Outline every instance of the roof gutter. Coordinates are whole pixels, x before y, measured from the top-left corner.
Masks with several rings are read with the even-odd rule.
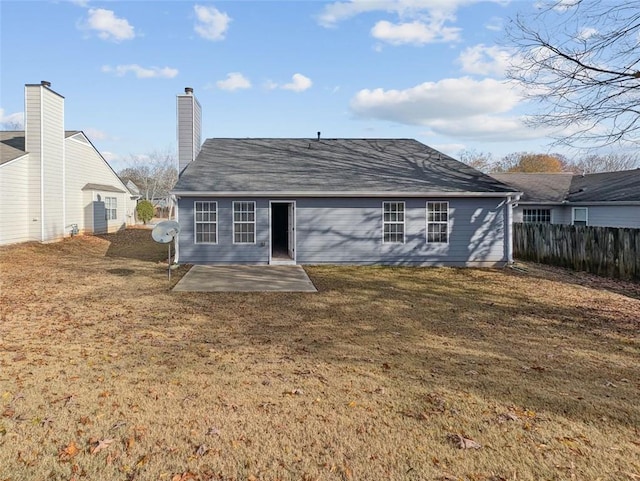
[[[325,191],[304,191],[300,192],[294,191],[191,191],[175,190],[170,193],[179,197],[312,197],[339,197],[343,198],[350,197],[359,197],[363,198],[372,197],[379,197],[383,198],[396,197],[444,197],[467,198],[475,198],[479,197],[486,198],[506,197],[508,200],[515,196],[518,200],[522,194],[521,192],[453,192],[433,191],[411,192],[392,191],[384,192],[342,191],[337,192]]]

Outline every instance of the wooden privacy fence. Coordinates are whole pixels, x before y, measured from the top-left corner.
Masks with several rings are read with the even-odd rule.
[[[595,274],[624,279],[640,279],[640,229],[580,226],[549,224],[531,224],[515,223],[514,228],[514,256],[521,259],[571,268],[575,270],[587,271]]]

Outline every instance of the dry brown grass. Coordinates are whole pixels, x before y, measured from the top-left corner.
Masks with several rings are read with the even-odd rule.
[[[113,236],[76,238],[52,245],[27,244],[0,249],[0,480],[419,480],[640,480],[640,286],[528,265],[528,271],[351,267],[315,267],[306,269],[320,292],[313,294],[285,293],[172,293],[167,290],[165,247],[152,244],[147,230],[130,230]],[[455,434],[478,442],[481,449],[458,449]]]

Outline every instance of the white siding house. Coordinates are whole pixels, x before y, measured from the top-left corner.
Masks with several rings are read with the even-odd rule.
[[[135,198],[82,131],[64,131],[64,97],[53,91],[48,82],[25,85],[25,131],[0,131],[0,245],[29,241],[50,242],[59,240],[74,233],[99,233],[112,232],[134,223]]]

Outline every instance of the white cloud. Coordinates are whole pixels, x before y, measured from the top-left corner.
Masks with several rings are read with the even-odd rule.
[[[437,42],[449,42],[458,40],[460,29],[458,28],[444,26],[444,21],[437,21],[435,20],[428,23],[417,21],[396,24],[386,21],[378,21],[371,30],[371,35],[376,39],[387,42],[393,45],[409,44],[420,45]]]
[[[208,7],[195,4],[194,9],[197,19],[194,29],[198,35],[205,39],[214,41],[223,40],[225,37],[226,32],[232,19],[225,13],[221,12],[214,7]]]
[[[217,87],[223,90],[233,91],[241,89],[248,89],[252,86],[250,81],[239,72],[233,72],[227,74],[227,78],[216,82]]]
[[[466,148],[466,145],[462,143],[447,143],[435,144],[429,143],[430,146],[437,150],[453,157],[457,158],[458,153]]]
[[[126,19],[116,17],[112,10],[97,8],[99,9],[89,9],[87,18],[82,28],[89,30],[93,30],[97,32],[98,37],[104,40],[109,40],[117,42],[133,39],[135,36],[134,27],[130,25]]]
[[[553,9],[559,12],[564,12],[576,6],[580,3],[580,0],[561,0],[557,1],[554,1]],[[539,4],[538,8],[547,8],[549,4],[544,2],[541,6]]]
[[[134,73],[137,78],[173,78],[177,76],[179,72],[177,69],[166,67],[161,68],[157,67],[147,67],[149,68],[142,67],[136,64],[130,64],[126,65],[120,65],[113,67],[107,65],[103,66],[101,70],[106,73],[112,73],[120,77],[124,76],[130,72]]]
[[[282,85],[282,89],[286,90],[290,90],[296,92],[300,92],[304,91],[308,89],[313,85],[311,79],[299,73],[295,73],[292,77],[292,82]]]
[[[5,114],[4,108],[0,108],[0,122],[6,129],[15,130],[20,130],[24,128],[24,112],[17,112],[9,114]]]
[[[502,140],[511,140],[540,137],[542,133],[526,127],[522,117],[508,115],[523,99],[513,86],[507,83],[492,79],[475,80],[467,77],[446,79],[436,82],[428,82],[403,90],[365,89],[358,92],[352,99],[350,105],[352,113],[361,118],[383,120],[409,125],[420,125],[428,127],[433,133],[467,139]]]
[[[482,44],[479,44],[474,46],[466,48],[459,56],[457,61],[462,65],[462,72],[487,76],[490,75],[503,76],[510,65],[514,53],[506,49],[495,46],[488,47]]]
[[[366,118],[376,118],[395,121],[411,125],[426,125],[434,119],[449,118],[462,118],[472,115],[507,112],[516,106],[521,98],[508,84],[493,79],[475,80],[468,77],[443,79],[437,82],[428,82],[403,90],[365,89],[358,92],[351,102],[351,109],[356,115]]]
[[[596,28],[586,27],[579,31],[577,36],[577,40],[584,41],[598,34],[599,32]]]
[[[504,22],[502,18],[500,17],[493,17],[484,25],[486,29],[492,31],[499,32],[503,31],[504,27]]]
[[[108,136],[105,132],[95,128],[89,127],[90,128],[83,129],[88,138],[93,141],[94,140],[105,140],[109,137]]]
[[[544,133],[525,124],[525,117],[520,116],[504,117],[492,115],[477,115],[458,119],[437,119],[429,122],[429,126],[434,133],[451,137],[469,139],[481,141],[511,141],[532,139],[542,137]]]
[[[104,157],[106,161],[112,163],[110,162],[116,161],[122,159],[120,158],[122,157],[117,154],[107,151],[101,151],[102,156]]]
[[[461,28],[444,25],[456,21],[456,13],[459,8],[483,1],[484,0],[382,0],[378,1],[364,0],[337,1],[326,5],[317,18],[318,23],[325,27],[335,27],[338,23],[364,13],[375,12],[382,12],[394,17],[396,21],[382,20],[377,22],[371,30],[371,34],[377,39],[385,41],[395,45],[407,44],[420,45],[433,42],[446,42],[459,40]],[[489,0],[496,3],[505,4],[509,0]]]

